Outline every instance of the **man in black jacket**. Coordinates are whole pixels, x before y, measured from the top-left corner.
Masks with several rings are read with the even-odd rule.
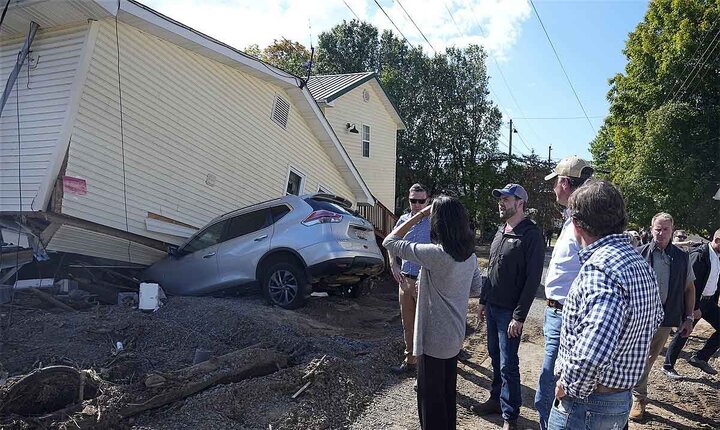
[[[672,328],[677,327],[680,336],[687,338],[692,331],[693,313],[695,302],[694,274],[687,253],[671,243],[674,226],[674,222],[672,216],[666,213],[657,213],[651,221],[651,232],[653,239],[650,243],[639,248],[638,252],[645,258],[654,270],[658,284],[658,290],[664,310],[664,319],[653,337],[643,373],[633,390],[633,405],[628,418],[635,421],[643,419],[647,402],[647,387],[648,377],[654,363],[666,343]]]
[[[524,322],[541,279],[544,259],[544,240],[540,229],[524,215],[528,198],[525,188],[517,184],[508,184],[504,188],[493,190],[493,196],[498,199],[500,217],[505,223],[497,233],[491,245],[488,272],[489,281],[483,285],[477,313],[481,321],[487,319],[487,332],[488,348],[493,368],[493,381],[489,400],[473,408],[474,413],[482,414],[501,413],[505,421],[503,429],[516,429],[521,403],[521,389],[518,350]]]
[[[690,259],[696,278],[694,283],[696,295],[695,313],[694,318],[696,324],[700,317],[705,319],[715,330],[703,347],[688,359],[689,364],[699,368],[709,374],[714,375],[719,373],[707,362],[720,347],[720,309],[717,304],[720,296],[720,228],[714,233],[713,241],[695,248],[690,254]],[[680,352],[687,342],[687,338],[677,333],[674,337],[667,351],[663,370],[666,375],[672,379],[678,379],[682,377],[675,371],[674,366]]]

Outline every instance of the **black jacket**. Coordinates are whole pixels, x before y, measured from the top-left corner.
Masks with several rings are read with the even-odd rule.
[[[670,271],[670,277],[668,287],[668,294],[664,304],[664,319],[660,326],[665,327],[678,327],[683,321],[685,317],[685,291],[689,260],[689,255],[684,251],[671,243],[667,247],[665,251],[671,260]],[[637,250],[653,268],[652,254],[657,242],[653,241],[648,244],[642,246]]]
[[[694,283],[695,287],[695,309],[699,309],[702,293],[706,286],[711,269],[710,254],[710,248],[708,244],[704,244],[691,250],[690,251],[690,264],[692,264],[696,279]],[[720,288],[720,280],[718,285]]]
[[[496,234],[490,249],[490,260],[488,270],[488,281],[483,286],[481,293],[480,303],[493,305],[504,308],[513,310],[513,319],[524,322],[540,282],[543,269],[545,245],[541,231],[532,221],[525,219],[516,226],[511,233],[503,233],[503,225]]]

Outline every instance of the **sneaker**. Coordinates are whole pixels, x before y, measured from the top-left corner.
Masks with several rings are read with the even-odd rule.
[[[694,354],[688,359],[688,363],[695,367],[696,367],[707,373],[711,375],[716,375],[718,372],[711,366],[710,366],[708,362],[700,359]]]
[[[500,403],[498,399],[490,398],[485,402],[478,405],[474,405],[470,408],[472,412],[476,414],[481,416],[495,414],[502,414]]]
[[[634,400],[629,414],[629,419],[635,421],[639,421],[644,418],[646,406],[642,401]]]
[[[390,369],[394,374],[399,375],[415,374],[416,372],[416,366],[415,364],[411,364],[404,361],[403,363],[402,363],[398,366],[394,366]]]
[[[676,370],[674,368],[670,367],[671,368],[662,367],[662,371],[669,379],[674,380],[678,380],[682,379],[682,376],[678,374]]]
[[[511,421],[506,420],[504,421],[503,430],[516,430],[518,429],[516,420],[513,420]]]

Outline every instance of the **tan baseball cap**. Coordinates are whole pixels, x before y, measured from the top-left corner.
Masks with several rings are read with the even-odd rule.
[[[593,174],[594,170],[585,160],[575,156],[568,156],[561,160],[557,165],[554,171],[545,177],[545,180],[550,180],[558,176],[562,176],[575,178],[588,177]]]

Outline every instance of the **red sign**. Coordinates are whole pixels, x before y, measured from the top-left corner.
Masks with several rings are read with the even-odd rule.
[[[62,180],[63,182],[63,192],[76,195],[87,195],[87,184],[85,179],[67,176],[63,176]]]

